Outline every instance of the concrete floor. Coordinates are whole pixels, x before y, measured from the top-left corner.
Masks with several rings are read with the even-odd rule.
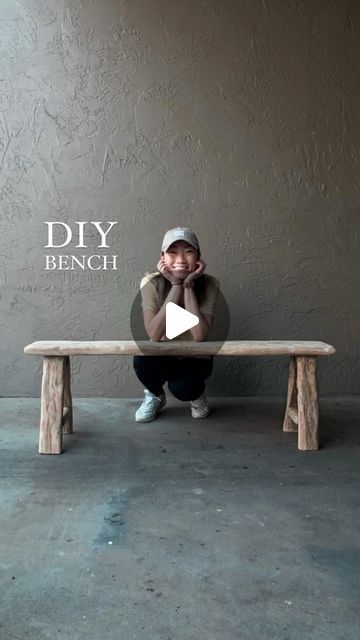
[[[56,457],[37,454],[39,399],[0,398],[1,493],[0,500],[0,640],[84,639],[89,640],[271,640],[358,640],[360,636],[359,594],[360,590],[359,487],[360,399],[321,400],[321,449],[316,452],[298,452],[296,434],[281,432],[284,402],[268,398],[211,398],[212,414],[207,420],[192,420],[188,405],[168,396],[168,404],[154,423],[137,425],[133,418],[139,399],[74,399],[75,433],[64,438],[64,453]]]

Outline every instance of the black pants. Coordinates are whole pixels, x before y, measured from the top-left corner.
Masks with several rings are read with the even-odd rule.
[[[150,392],[157,396],[164,392],[163,386],[166,380],[170,391],[177,399],[184,401],[189,401],[194,400],[201,396],[205,389],[205,384],[204,380],[210,376],[213,368],[213,356],[209,359],[189,357],[180,360],[177,356],[140,356],[136,355],[133,359],[133,364],[137,377]]]

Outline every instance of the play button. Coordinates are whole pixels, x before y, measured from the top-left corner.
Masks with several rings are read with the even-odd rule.
[[[157,275],[155,278],[151,278],[138,289],[131,306],[130,319],[131,337],[137,344],[142,354],[148,357],[147,349],[143,350],[143,343],[148,344],[150,338],[145,326],[145,311],[152,311],[152,318],[161,308],[161,300],[164,302],[171,287],[169,282],[162,288],[162,282]],[[213,305],[214,297],[210,305],[203,287],[199,286],[199,293],[194,286],[200,312],[206,316],[213,312],[213,324],[205,340],[216,342],[219,351],[224,341],[241,337],[242,326],[236,321],[233,326],[232,333],[230,333],[230,318],[229,307],[219,287],[217,292],[216,309]],[[167,340],[176,342],[176,337],[181,335],[184,340],[194,342],[194,347],[198,346],[191,335],[187,336],[186,332],[200,322],[199,318],[195,315],[177,304],[168,302],[165,306],[165,322],[164,333],[158,341],[159,347],[165,344],[161,341]],[[190,346],[186,353],[192,352]],[[159,356],[163,353],[160,347]],[[128,337],[122,333],[125,340]],[[197,284],[201,285],[201,278]],[[153,346],[156,341],[152,341]]]
[[[170,302],[166,304],[166,336],[168,339],[172,339],[195,326],[199,323],[199,318],[195,315],[191,313],[174,303]]]

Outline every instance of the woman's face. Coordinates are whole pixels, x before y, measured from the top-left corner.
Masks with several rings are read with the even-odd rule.
[[[188,274],[196,270],[199,257],[198,251],[184,240],[173,242],[168,249],[163,255],[166,265],[173,275],[180,279],[185,279]]]

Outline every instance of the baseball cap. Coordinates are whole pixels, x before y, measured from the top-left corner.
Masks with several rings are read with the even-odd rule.
[[[165,252],[169,247],[173,243],[179,240],[182,240],[187,242],[196,249],[200,252],[199,242],[194,232],[188,228],[184,227],[177,227],[167,231],[163,239],[162,246],[162,251]]]

